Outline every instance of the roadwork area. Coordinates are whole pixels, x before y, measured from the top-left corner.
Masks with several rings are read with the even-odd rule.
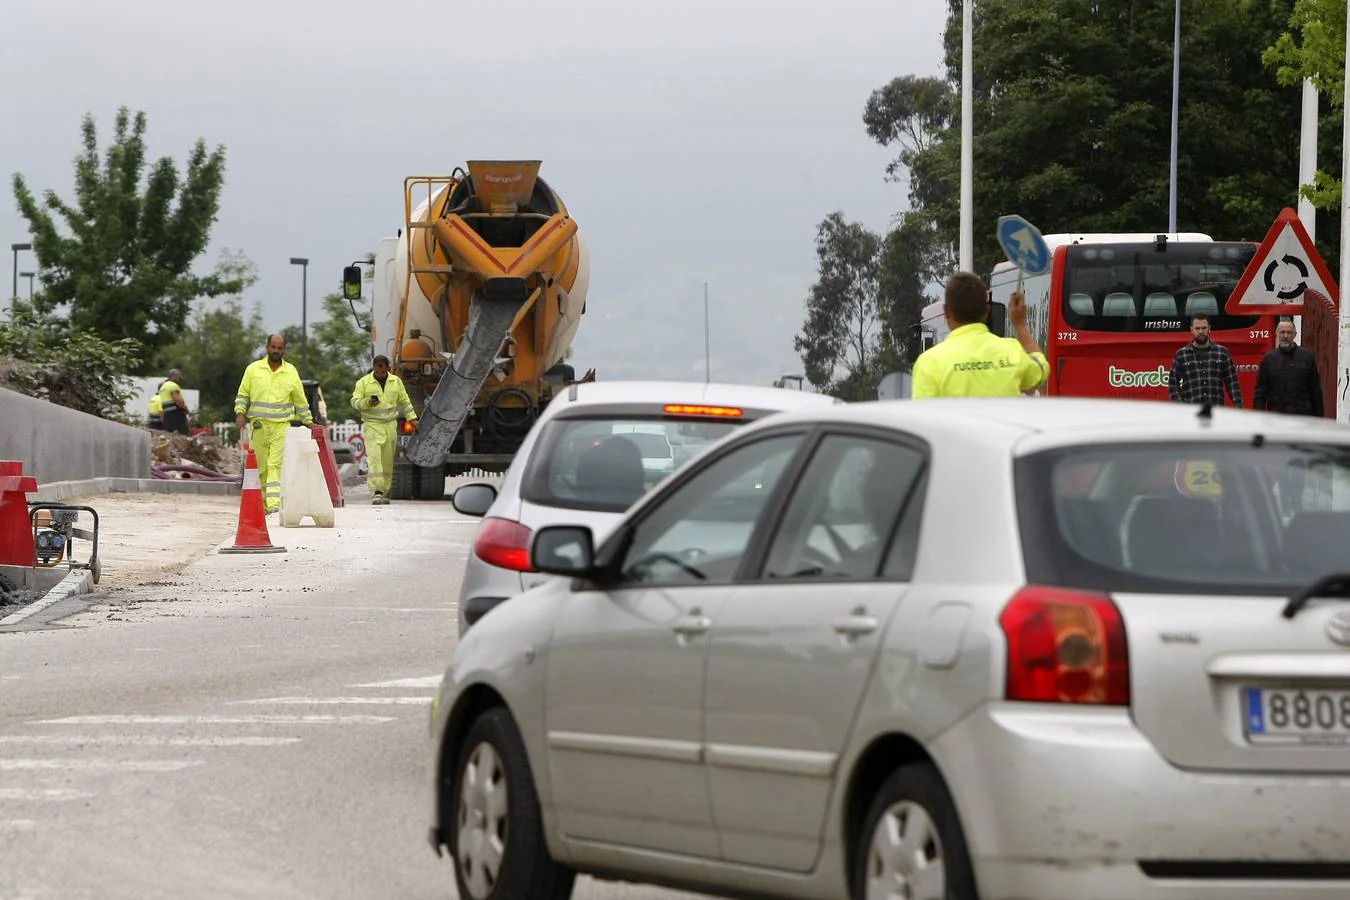
[[[237,527],[240,497],[187,494],[118,493],[64,500],[67,504],[91,506],[100,515],[99,552],[103,572],[95,591],[134,587],[180,571],[231,537]],[[78,559],[87,559],[88,547],[83,542],[77,547]]]

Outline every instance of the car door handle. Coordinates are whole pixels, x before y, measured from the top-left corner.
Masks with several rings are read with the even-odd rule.
[[[879,621],[876,617],[864,614],[855,613],[836,619],[833,624],[834,631],[842,636],[849,638],[857,638],[875,632],[879,626]]]
[[[677,621],[673,628],[674,633],[682,638],[696,637],[705,633],[710,629],[712,623],[710,618],[699,614],[691,614],[682,617]]]

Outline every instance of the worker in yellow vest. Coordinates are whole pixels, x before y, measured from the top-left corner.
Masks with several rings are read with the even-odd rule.
[[[388,494],[394,462],[397,436],[397,421],[400,417],[415,423],[418,418],[400,376],[390,373],[390,363],[386,356],[378,355],[374,358],[372,372],[364,376],[356,382],[351,400],[352,406],[361,414],[368,467],[367,483],[375,506],[388,504]]]
[[[158,393],[159,406],[163,430],[187,435],[191,434],[188,422],[188,408],[181,392],[182,375],[181,370],[174,369],[169,372],[168,380],[162,383]]]
[[[297,418],[305,425],[313,424],[313,417],[296,367],[284,360],[286,341],[281,335],[271,335],[268,340],[266,356],[250,364],[245,370],[235,401],[236,422],[242,438],[245,427],[249,427],[249,443],[255,453],[263,488],[265,511],[269,513],[279,510],[281,494],[281,474],[286,434],[292,419]]]
[[[160,430],[162,427],[162,404],[160,398],[160,388],[157,388],[148,401],[148,408],[147,427],[153,430]]]

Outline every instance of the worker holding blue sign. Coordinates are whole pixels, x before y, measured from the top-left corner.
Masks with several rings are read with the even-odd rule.
[[[912,399],[966,396],[1016,396],[1039,388],[1048,380],[1049,364],[1027,325],[1027,308],[1019,277],[1018,289],[1011,295],[1007,313],[1017,338],[995,336],[985,323],[990,312],[989,289],[977,275],[958,271],[947,284],[944,297],[944,315],[950,331],[946,338],[917,357],[912,370]],[[1050,253],[1038,230],[1018,217],[1005,216],[999,220],[998,237],[1009,258],[1021,271],[1034,275],[1044,272],[1050,265]]]

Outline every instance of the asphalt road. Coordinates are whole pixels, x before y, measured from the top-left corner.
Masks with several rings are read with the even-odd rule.
[[[451,864],[429,850],[426,716],[432,694],[454,643],[456,590],[476,521],[461,517],[446,503],[404,503],[372,508],[359,500],[339,512],[336,529],[271,527],[273,543],[290,549],[277,555],[205,555],[178,573],[99,595],[95,606],[41,629],[0,635],[0,900],[211,898],[454,898]],[[672,900],[696,895],[580,880],[577,899]],[[152,512],[154,528],[174,528],[174,497]],[[233,524],[219,540],[232,544]]]

